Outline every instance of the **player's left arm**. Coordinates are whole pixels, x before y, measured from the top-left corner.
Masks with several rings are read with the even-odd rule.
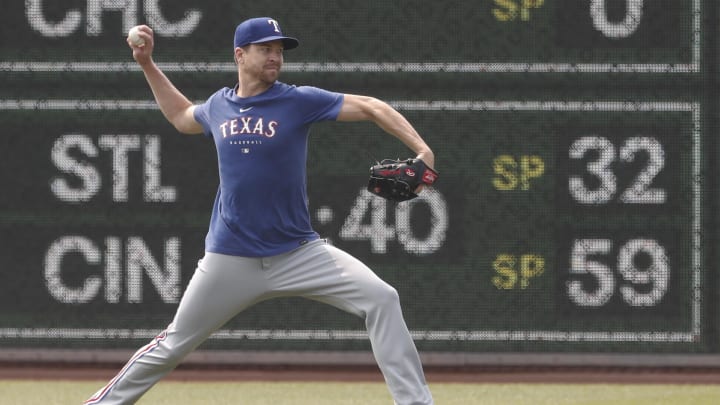
[[[433,168],[435,164],[434,153],[406,118],[390,105],[376,98],[372,97],[348,94],[344,94],[344,101],[337,119],[339,121],[372,121],[386,132],[396,137],[417,154],[417,158],[422,159],[428,167]]]

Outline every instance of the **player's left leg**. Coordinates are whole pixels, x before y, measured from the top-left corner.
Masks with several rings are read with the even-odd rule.
[[[364,318],[375,358],[397,405],[432,405],[433,400],[426,382],[418,353],[404,320],[397,291],[381,279],[370,269],[357,259],[343,251],[321,241],[317,241],[288,254],[280,256],[271,265],[268,276],[271,290],[291,295],[298,295],[326,303],[348,312]]]

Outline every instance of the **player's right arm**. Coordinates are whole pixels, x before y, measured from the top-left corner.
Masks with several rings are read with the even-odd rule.
[[[133,52],[133,57],[140,66],[151,89],[156,101],[165,117],[179,132],[187,134],[198,134],[203,133],[203,128],[194,118],[195,105],[180,92],[154,62],[152,58],[152,52],[154,48],[153,32],[149,27],[142,25],[139,34],[144,41],[144,45],[139,47],[132,44],[130,40],[127,41]]]

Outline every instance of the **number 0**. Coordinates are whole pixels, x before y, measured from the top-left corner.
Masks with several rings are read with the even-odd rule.
[[[643,4],[643,0],[626,0],[626,13],[622,22],[615,23],[608,20],[606,6],[607,0],[591,0],[590,13],[594,27],[601,32],[607,37],[613,39],[620,39],[629,37],[637,30],[642,16]]]

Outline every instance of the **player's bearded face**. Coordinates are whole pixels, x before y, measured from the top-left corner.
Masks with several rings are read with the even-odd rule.
[[[278,79],[283,62],[283,48],[281,40],[264,43],[251,45],[247,53],[245,68],[251,73],[257,75],[259,79],[268,82],[273,82]]]

